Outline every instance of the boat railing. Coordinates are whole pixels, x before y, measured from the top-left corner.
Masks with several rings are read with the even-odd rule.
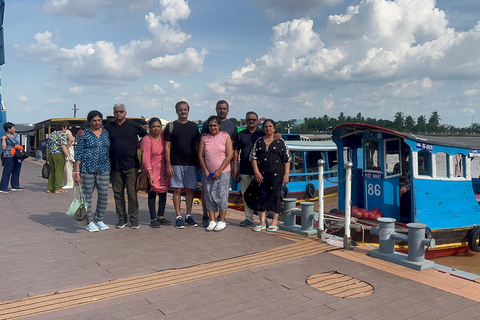
[[[318,173],[316,172],[310,172],[308,173],[291,173],[289,174],[290,178],[304,177],[311,178],[306,180],[314,180],[318,178]],[[331,177],[329,178],[337,177],[337,170],[332,170],[330,171],[324,171],[324,177]]]

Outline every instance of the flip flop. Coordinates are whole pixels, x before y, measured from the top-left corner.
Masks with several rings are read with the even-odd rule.
[[[267,231],[272,232],[274,232],[278,230],[280,228],[277,226],[269,226],[267,229]]]
[[[266,229],[266,226],[256,225],[258,226],[256,226],[251,230],[258,232]]]

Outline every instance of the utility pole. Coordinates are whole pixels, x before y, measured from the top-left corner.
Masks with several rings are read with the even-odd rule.
[[[74,118],[76,118],[76,112],[80,109],[76,108],[76,104],[73,105],[75,106],[71,109],[74,111]]]

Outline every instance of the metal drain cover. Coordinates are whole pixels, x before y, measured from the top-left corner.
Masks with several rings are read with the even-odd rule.
[[[331,271],[329,272],[317,274],[310,276],[306,279],[306,283],[311,286],[328,294],[342,298],[360,298],[374,293],[374,289],[372,285],[358,279],[340,273],[336,271]]]

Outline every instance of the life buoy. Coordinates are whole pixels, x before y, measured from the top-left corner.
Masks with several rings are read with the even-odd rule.
[[[309,183],[308,183],[306,187],[306,196],[309,198],[313,198],[315,197],[316,189],[314,185],[315,184]]]
[[[289,191],[286,185],[282,185],[281,194],[282,200],[288,197],[289,195]]]
[[[476,226],[471,230],[470,231],[467,236],[469,247],[472,251],[476,252],[480,252],[479,235],[480,237],[480,226]]]

